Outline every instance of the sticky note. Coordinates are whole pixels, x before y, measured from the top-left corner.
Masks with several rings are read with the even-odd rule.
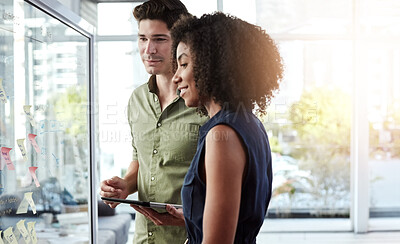
[[[2,234],[1,236],[2,231],[0,231],[0,244],[4,244],[3,239],[1,238]]]
[[[24,197],[19,206],[17,210],[16,214],[20,214],[27,213],[28,209],[29,204],[30,205],[33,213],[36,214],[36,207],[32,198],[32,196],[33,192],[26,192],[24,195]]]
[[[40,184],[36,176],[35,170],[36,171],[38,167],[29,167],[29,171],[35,183],[36,187],[39,187],[40,185]]]
[[[28,222],[27,224],[27,228],[29,233],[31,237],[32,242],[33,244],[37,244],[37,239],[35,227],[36,222]]]
[[[41,151],[35,139],[35,137],[38,135],[32,134],[28,134],[28,138],[34,148],[36,152],[40,154],[41,152]]]
[[[27,156],[25,147],[24,142],[25,139],[17,139],[17,144],[20,150],[22,155],[25,162],[28,161],[28,157]]]
[[[31,238],[25,226],[25,220],[20,220],[16,225],[19,232],[22,236],[26,244],[29,244],[31,242]]]
[[[7,103],[7,96],[2,84],[2,78],[0,78],[0,99],[3,103]]]
[[[8,169],[11,170],[15,170],[15,168],[10,158],[9,151],[13,149],[12,148],[2,147],[1,148],[1,155],[5,161]]]
[[[33,116],[30,111],[30,108],[33,106],[29,105],[24,105],[23,107],[24,111],[28,118],[32,126],[35,127],[36,125],[35,121],[34,120]]]
[[[12,227],[7,228],[4,232],[4,239],[10,244],[18,244],[18,243],[12,229]]]

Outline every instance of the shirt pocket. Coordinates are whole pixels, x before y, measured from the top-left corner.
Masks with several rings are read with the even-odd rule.
[[[178,163],[181,162],[191,161],[196,151],[199,134],[199,130],[200,126],[196,124],[175,123],[167,125],[163,132],[164,132],[162,139],[163,140],[162,145],[166,147],[165,151],[173,153],[173,157]]]
[[[194,178],[195,178],[193,173],[189,171],[187,175],[185,177],[182,188],[181,197],[182,197],[183,209],[184,217],[188,219],[192,220],[193,199],[194,183]]]

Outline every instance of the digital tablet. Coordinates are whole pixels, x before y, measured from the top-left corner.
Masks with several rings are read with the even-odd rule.
[[[101,197],[102,200],[114,202],[130,204],[146,207],[153,208],[161,208],[165,209],[167,204],[167,203],[150,202],[134,200],[125,199],[111,198],[105,197]],[[182,208],[182,205],[173,204],[169,204],[176,208]]]

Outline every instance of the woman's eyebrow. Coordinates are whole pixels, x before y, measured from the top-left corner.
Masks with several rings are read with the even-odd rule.
[[[182,53],[182,55],[181,53],[177,59],[179,62],[183,56],[189,57],[188,56],[186,53]]]

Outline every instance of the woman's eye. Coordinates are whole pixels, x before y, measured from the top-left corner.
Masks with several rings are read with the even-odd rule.
[[[187,67],[188,64],[186,63],[184,63],[179,66],[183,67]]]

